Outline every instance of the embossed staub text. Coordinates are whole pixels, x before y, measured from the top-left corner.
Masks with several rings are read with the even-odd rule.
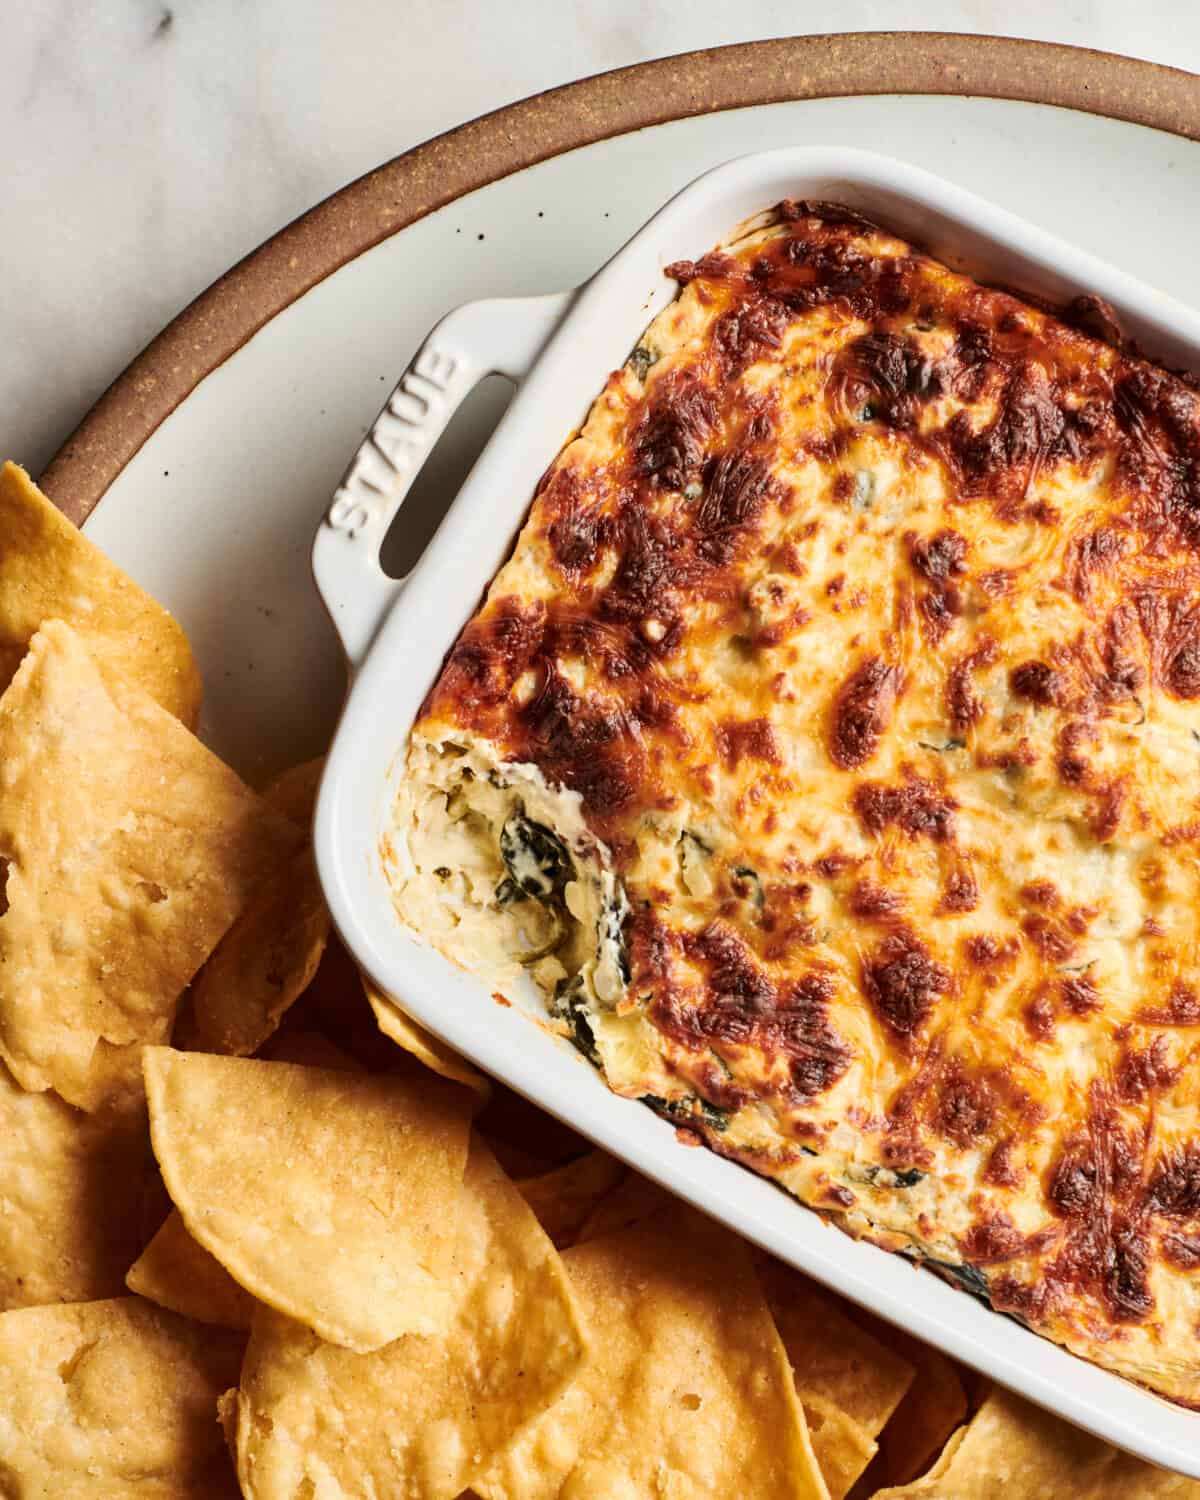
[[[431,429],[436,431],[445,406],[445,396],[460,364],[457,357],[427,344],[400,381],[363,442],[333,498],[326,516],[329,526],[354,538],[385,511],[397,492],[398,486],[415,471],[428,451]]]

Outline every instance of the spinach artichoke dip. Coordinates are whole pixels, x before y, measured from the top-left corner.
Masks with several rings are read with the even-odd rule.
[[[451,652],[414,728],[387,852],[400,919],[495,989],[527,970],[561,1026],[619,1094],[643,1098],[716,1150],[765,1174],[854,1233],[923,1260],[1069,1349],[1181,1401],[1200,1403],[1200,402],[1189,384],[1021,301],[956,274],[843,208],[785,202],[715,254],[667,268],[680,287],[544,477],[514,551]]]

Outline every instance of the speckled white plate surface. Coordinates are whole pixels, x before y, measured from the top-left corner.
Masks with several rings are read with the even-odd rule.
[[[777,104],[673,122],[570,152],[474,192],[390,238],[348,264],[286,309],[196,388],[121,472],[87,522],[87,533],[180,615],[197,649],[208,692],[203,732],[251,780],[317,751],[328,738],[345,687],[339,649],[310,582],[308,558],[313,532],[351,452],[424,333],[452,305],[475,298],[543,292],[583,282],[669,194],[713,163],[770,145],[837,144],[886,151],[960,183],[1081,245],[1194,306],[1200,304],[1195,268],[1200,231],[1200,145],[1154,130],[1048,106],[958,97],[880,96]]]

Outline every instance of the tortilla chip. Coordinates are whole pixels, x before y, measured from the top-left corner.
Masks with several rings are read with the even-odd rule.
[[[922,1473],[968,1414],[967,1396],[956,1366],[945,1356],[896,1329],[880,1324],[880,1335],[914,1367],[915,1378],[880,1437],[889,1483],[903,1484]]]
[[[57,620],[44,625],[0,702],[0,871],[6,875],[6,908],[0,916],[0,1054],[24,1089],[55,1089],[72,1104],[94,1110],[121,1087],[139,1087],[140,1046],[168,1038],[180,993],[264,877],[300,839],[294,826],[276,814],[170,715],[137,688],[103,677],[70,627]]]
[[[949,1438],[934,1462],[921,1479],[913,1482],[912,1491],[918,1494],[927,1493],[926,1487],[943,1478],[949,1469],[958,1450],[961,1446],[968,1430],[967,1426],[960,1426]],[[873,1500],[878,1496],[891,1495],[905,1495],[911,1492],[908,1486],[894,1489],[880,1488],[876,1485],[865,1492]],[[872,1473],[866,1477],[871,1479],[880,1466],[878,1462],[872,1466]]]
[[[236,1386],[224,1391],[217,1401],[217,1416],[231,1461],[236,1465],[236,1435],[238,1404],[238,1390]],[[240,1486],[237,1487],[240,1500]]]
[[[0,674],[0,692],[11,680],[34,634],[47,618],[61,618],[78,631],[88,650],[106,673],[112,671],[142,689],[166,710],[192,728],[197,720],[201,697],[201,681],[187,638],[178,622],[91,543],[35,486],[25,471],[11,462],[0,467]]]
[[[600,1150],[594,1150],[552,1171],[517,1182],[517,1187],[556,1246],[561,1249],[576,1242],[582,1227],[602,1199],[612,1192],[625,1176],[627,1170],[622,1163]]]
[[[914,1381],[914,1366],[857,1324],[842,1309],[840,1298],[774,1258],[763,1257],[758,1268],[765,1294],[791,1362],[801,1400],[807,1407],[810,1397],[817,1397],[836,1405],[873,1440],[881,1432]]]
[[[532,1168],[515,1171],[510,1175],[532,1176],[575,1159],[590,1150],[592,1143],[573,1129],[498,1080],[492,1080],[492,1092],[487,1104],[475,1121],[476,1128],[487,1140],[503,1163],[502,1149],[515,1161],[522,1159],[536,1163]]]
[[[22,1089],[0,1063],[0,1310],[58,1302],[86,1301],[122,1292],[125,1269],[141,1245],[141,1202],[149,1156],[145,1110],[136,1101],[89,1115],[74,1109],[52,1093],[32,1094]]]
[[[871,1462],[877,1450],[876,1439],[913,1381],[914,1367],[852,1321],[840,1308],[841,1299],[785,1264],[763,1254],[757,1261],[761,1284],[791,1364],[798,1395],[806,1413],[815,1452],[833,1500],[842,1500]]]
[[[487,1143],[504,1171],[515,1183],[542,1175],[553,1169],[553,1163],[488,1132],[480,1131],[481,1136]]]
[[[0,1316],[0,1485],[6,1495],[64,1500],[213,1500],[238,1495],[214,1408],[219,1395],[237,1376],[244,1339],[192,1324],[137,1298],[128,1298],[9,1311]]]
[[[331,926],[310,848],[298,852],[267,879],[224,936],[198,974],[192,990],[187,1046],[198,1050],[240,1056],[256,1052],[277,1028],[284,1014],[313,979],[325,949]]]
[[[225,1267],[190,1235],[178,1209],[167,1198],[168,1214],[158,1230],[124,1278],[128,1289],[158,1304],[197,1321],[248,1331],[256,1301],[226,1272]],[[360,1070],[357,1062],[319,1034],[296,1031],[284,1034],[273,1040],[271,1059],[311,1067],[353,1072]]]
[[[263,1308],[256,1318],[242,1374],[238,1421],[238,1473],[248,1500],[287,1500],[309,1493],[324,1500],[356,1500],[365,1494],[405,1496],[407,1500],[453,1500],[512,1440],[522,1427],[552,1405],[578,1367],[586,1350],[574,1299],[562,1262],[518,1193],[476,1136],[467,1165],[449,1324],[439,1337],[407,1336],[370,1355],[358,1355],[321,1341],[301,1326]]]
[[[272,1039],[264,1054],[267,1060],[291,1063],[307,1067],[350,1072],[362,1071],[360,1063],[320,1033],[297,1030],[281,1033]]]
[[[932,1473],[910,1485],[878,1491],[876,1500],[1011,1500],[1021,1497],[1068,1497],[1072,1500],[1198,1500],[1200,1482],[1163,1471],[1117,1450],[1005,1391],[994,1390]]]
[[[626,1231],[576,1246],[563,1256],[592,1334],[592,1348],[585,1365],[557,1404],[518,1439],[473,1488],[486,1500],[558,1500],[562,1497],[737,1496],[741,1500],[793,1500],[826,1496],[783,1350],[742,1240],[680,1206]]]
[[[381,1032],[390,1040],[417,1059],[433,1072],[471,1088],[484,1103],[490,1097],[491,1087],[488,1079],[438,1039],[405,1014],[397,1005],[370,984],[364,976],[363,983],[367,998]]]
[[[249,1331],[256,1300],[231,1277],[222,1265],[190,1235],[178,1210],[173,1209],[155,1236],[128,1271],[124,1281],[129,1290],[169,1310],[196,1321],[232,1329]]]
[[[148,1047],[144,1059],[152,1142],[168,1188],[192,1236],[253,1296],[312,1328],[324,1339],[366,1353],[409,1331],[434,1332],[447,1314],[462,1177],[466,1160],[470,1094],[429,1074],[417,1081]]]
[[[807,1423],[814,1454],[832,1500],[844,1500],[877,1453],[877,1445],[864,1428],[828,1399],[809,1393],[801,1401]]]
[[[672,1196],[654,1182],[638,1173],[630,1171],[616,1189],[600,1201],[581,1227],[578,1236],[580,1242],[620,1232],[669,1209],[673,1202]]]
[[[287,768],[273,778],[262,791],[263,798],[271,807],[307,831],[311,825],[325,761],[324,756]]]
[[[330,1039],[370,1072],[405,1071],[404,1064],[412,1064],[407,1070],[416,1077],[423,1073],[422,1065],[400,1050],[380,1032],[374,1013],[367,1001],[360,971],[333,930],[311,983],[289,1011],[281,1024],[281,1032],[297,1029],[318,1033]]]

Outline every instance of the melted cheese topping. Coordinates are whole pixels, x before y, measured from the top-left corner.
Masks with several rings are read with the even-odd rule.
[[[501,983],[523,955],[577,1040],[621,1093],[640,1096],[856,1232],[943,1265],[960,1282],[1075,1350],[1176,1398],[1200,1402],[1200,1136],[1197,1105],[1200,1029],[1200,402],[1186,385],[1005,294],[979,287],[842,209],[784,204],[775,218],[703,262],[670,268],[683,286],[546,475],[512,555],[455,647],[415,729],[398,829],[408,863],[395,880],[401,916],[450,955]],[[533,823],[532,854],[524,865],[511,831]]]

